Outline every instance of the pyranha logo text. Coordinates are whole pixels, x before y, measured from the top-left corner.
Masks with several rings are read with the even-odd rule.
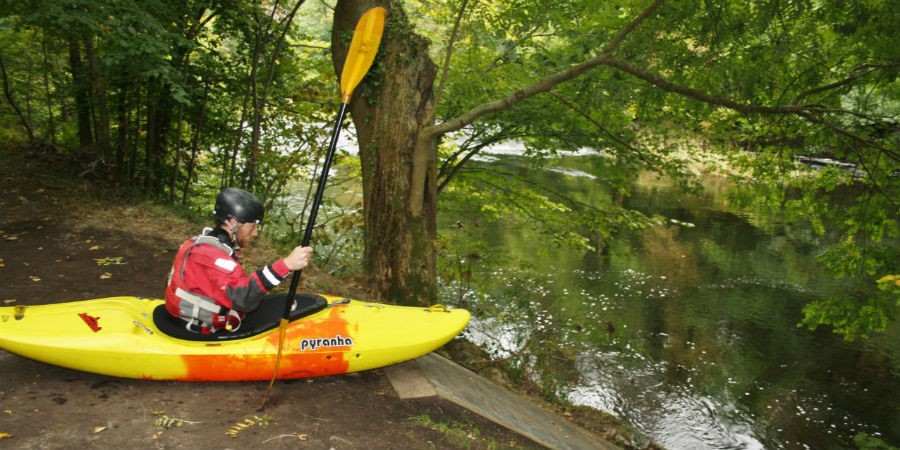
[[[353,345],[353,339],[349,337],[344,337],[340,335],[337,335],[331,338],[305,338],[301,340],[300,347],[300,351],[314,351],[321,347],[349,347]]]

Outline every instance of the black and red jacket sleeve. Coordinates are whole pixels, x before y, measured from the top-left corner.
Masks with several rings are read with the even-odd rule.
[[[241,312],[248,312],[257,308],[269,291],[279,284],[290,272],[282,258],[247,275],[240,263],[221,249],[208,245],[201,245],[194,248],[185,270],[185,280],[197,292],[213,299],[222,306]]]

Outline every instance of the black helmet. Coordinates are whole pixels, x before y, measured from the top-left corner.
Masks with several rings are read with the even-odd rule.
[[[242,189],[230,187],[220,192],[216,199],[215,206],[213,213],[217,220],[224,222],[233,217],[242,223],[249,222],[254,222],[261,223],[263,219],[264,213],[263,206],[260,200],[252,194]]]

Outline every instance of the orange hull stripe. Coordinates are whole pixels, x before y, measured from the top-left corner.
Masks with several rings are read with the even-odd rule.
[[[352,347],[328,347],[311,350],[301,348],[301,341],[311,337],[332,338],[336,336],[352,337],[347,321],[341,317],[344,307],[338,306],[332,308],[328,318],[314,321],[302,321],[294,322],[288,326],[278,378],[296,378],[342,374],[348,371],[352,354]],[[279,332],[274,332],[265,338],[265,350],[260,355],[181,355],[188,371],[182,381],[225,381],[237,379],[250,380],[271,380],[277,351]]]

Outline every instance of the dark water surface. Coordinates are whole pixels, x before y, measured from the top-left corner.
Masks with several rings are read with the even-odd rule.
[[[557,317],[567,317],[603,331],[583,334],[589,342],[579,346],[571,379],[561,380],[560,394],[573,402],[612,412],[669,449],[851,449],[853,436],[862,431],[900,447],[900,326],[894,321],[886,333],[850,344],[827,329],[812,331],[797,327],[803,304],[841,290],[840,284],[823,273],[814,259],[821,244],[806,231],[729,212],[722,179],[706,178],[707,192],[699,197],[683,197],[667,184],[649,176],[638,180],[633,195],[625,200],[625,206],[672,219],[632,237],[615,240],[605,251],[584,253],[546,245],[500,223],[484,224],[471,237],[505,249],[517,261],[525,260],[546,276],[540,301]],[[518,324],[486,319],[473,321],[467,336],[501,356],[511,351],[542,323],[531,320]],[[556,184],[584,197],[608,196],[594,179],[555,173]],[[498,293],[491,301],[502,301],[508,277],[477,273],[487,291]],[[600,335],[612,336],[612,340],[591,338]]]

